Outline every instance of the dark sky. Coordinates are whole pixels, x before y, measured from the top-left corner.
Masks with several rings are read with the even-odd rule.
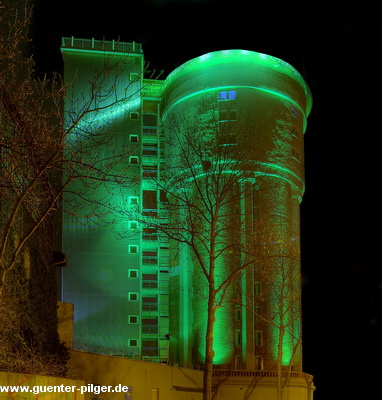
[[[382,356],[382,265],[376,256],[381,239],[379,206],[380,202],[377,159],[381,158],[378,150],[382,129],[378,119],[380,112],[382,32],[378,9],[365,2],[335,6],[335,2],[306,2],[303,7],[294,2],[256,2],[239,0],[230,2],[211,0],[178,0],[106,1],[102,4],[87,0],[35,0],[35,16],[31,31],[37,65],[40,72],[61,71],[62,63],[59,49],[61,36],[142,42],[146,60],[155,68],[164,71],[164,76],[185,61],[211,51],[236,48],[266,53],[287,61],[303,74],[313,93],[313,108],[305,137],[306,189],[301,212],[302,239],[304,353],[304,371],[315,375],[317,390],[314,400],[365,399],[378,387]]]

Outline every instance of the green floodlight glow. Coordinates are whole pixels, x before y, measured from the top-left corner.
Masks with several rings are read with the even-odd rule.
[[[303,132],[305,132],[307,125],[307,119],[308,113],[305,113],[299,104],[294,100],[290,97],[277,91],[255,86],[239,85],[230,85],[228,86],[219,86],[196,91],[179,99],[175,102],[171,104],[171,106],[166,109],[162,117],[163,121],[165,121],[169,112],[176,106],[181,103],[187,100],[196,96],[203,95],[212,92],[223,90],[231,90],[244,88],[258,91],[266,93],[280,98],[289,102],[300,111],[303,118]]]
[[[126,113],[133,111],[139,110],[141,105],[141,100],[139,96],[134,99],[129,99],[121,102],[115,105],[108,106],[104,105],[99,109],[95,109],[86,116],[84,116],[73,128],[68,120],[65,125],[73,131],[71,136],[75,138],[76,132],[92,132],[92,134],[99,133],[102,129],[109,128],[111,124],[115,124],[126,118]]]
[[[284,180],[290,184],[294,188],[299,189],[299,187],[290,179],[278,173],[272,173],[258,170],[246,171],[241,170],[229,169],[230,170],[221,171],[221,173],[227,174],[242,175],[243,173],[248,174],[253,174],[253,177],[247,176],[242,180],[247,180],[252,179],[256,180],[256,177],[261,176],[266,176],[273,177]],[[279,165],[274,163],[268,163],[255,161],[251,161],[253,165],[258,165],[266,167],[283,172],[287,175],[291,175],[299,182],[301,186],[301,191],[303,195],[305,189],[305,185],[302,179],[290,169]],[[183,181],[188,183],[193,181],[204,176],[211,174],[210,172],[203,172],[194,176],[187,178]],[[203,169],[203,165],[197,165],[194,167],[196,171],[198,168]],[[232,160],[228,162],[234,164],[239,161]],[[223,163],[228,163],[225,161],[220,161]]]
[[[245,50],[232,49],[234,50],[227,50],[212,52],[203,55],[186,62],[169,74],[164,83],[164,90],[175,80],[188,72],[203,68],[209,68],[217,64],[241,62],[251,63],[256,65],[260,65],[280,72],[285,74],[298,83],[302,88],[305,94],[307,103],[306,108],[306,116],[309,116],[312,106],[312,98],[310,89],[301,75],[293,66],[282,60],[272,56],[261,53]]]
[[[292,359],[294,353],[295,341],[292,335],[286,330],[286,331],[282,340],[281,353],[282,351],[281,358],[281,362],[282,366],[288,366]],[[274,360],[277,360],[278,356],[279,348],[280,332],[280,328],[275,326],[271,326],[270,329],[270,337],[272,345],[271,347],[271,351],[273,355]],[[276,321],[275,320],[276,324],[281,321]]]

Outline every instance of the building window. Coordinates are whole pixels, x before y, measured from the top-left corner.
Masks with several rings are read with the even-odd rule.
[[[139,113],[137,112],[130,112],[130,119],[134,120],[138,120],[139,118]]]
[[[157,191],[153,190],[143,190],[143,195],[142,208],[143,206],[142,214],[145,216],[156,216],[158,212]]]
[[[256,321],[258,322],[262,320],[261,315],[262,317],[262,306],[258,306],[258,305],[254,307],[255,322]]]
[[[241,355],[237,354],[235,354],[235,369],[240,369],[242,368]]]
[[[137,165],[139,160],[140,159],[136,156],[130,156],[129,159],[129,163],[135,165]]]
[[[151,339],[149,340],[142,340],[142,355],[145,356],[158,356],[158,343],[157,339]]]
[[[254,296],[256,297],[260,297],[261,295],[262,290],[262,286],[261,282],[258,281],[254,283]]]
[[[263,357],[258,355],[256,355],[255,358],[255,369],[258,370],[262,370],[263,368]]]
[[[128,343],[129,347],[138,347],[138,339],[128,339]]]
[[[129,245],[128,248],[128,252],[131,254],[138,254],[138,246],[136,245]]]
[[[137,274],[139,274],[138,269],[129,269],[128,272],[128,277],[131,278],[138,278],[139,275]]]
[[[299,114],[298,110],[294,107],[292,105],[291,109],[291,113],[295,118],[299,118]]]
[[[137,135],[129,135],[129,139],[131,143],[138,143],[139,141],[139,136]]]
[[[242,315],[241,305],[235,305],[235,310],[234,308],[235,316],[235,321],[241,321]]]
[[[296,138],[300,138],[300,132],[293,124],[292,129],[292,135],[296,137]]]
[[[131,324],[138,324],[139,320],[139,319],[138,315],[129,315],[128,318],[128,323]]]
[[[237,137],[236,133],[221,133],[218,137],[218,142],[220,146],[236,146],[237,144]]]
[[[156,135],[157,133],[157,115],[155,114],[144,114],[143,117],[143,135]]]
[[[145,296],[143,297],[142,298],[142,311],[157,311],[158,309],[158,303],[157,296]]]
[[[136,292],[129,292],[128,295],[128,300],[131,301],[138,301],[139,297],[138,298],[138,293]]]
[[[128,221],[128,225],[129,229],[133,230],[137,230],[138,228],[138,222],[136,221]]]
[[[153,250],[143,250],[142,253],[142,264],[149,265],[157,265],[158,263],[158,253],[157,249]]]
[[[142,288],[157,288],[158,286],[158,284],[157,273],[143,273],[142,276]]]
[[[298,161],[299,163],[300,161],[300,154],[296,149],[292,147],[292,157]]]
[[[158,332],[158,319],[156,318],[142,318],[142,333],[145,334],[157,334]]]
[[[219,111],[219,121],[235,121],[237,118],[236,110],[226,109],[222,109],[220,110]]]
[[[223,101],[226,100],[235,100],[236,98],[236,91],[234,90],[230,90],[232,91],[221,91],[219,94],[219,100]]]
[[[139,81],[139,74],[137,73],[130,73],[129,79],[130,83],[137,82]]]
[[[129,196],[129,205],[138,205],[139,203],[139,198],[136,196]]]
[[[241,344],[241,331],[239,330],[235,330],[235,344],[236,346],[240,346]]]
[[[143,143],[142,151],[142,155],[145,156],[149,157],[153,157],[158,155],[158,148],[157,143]]]
[[[262,346],[263,344],[263,331],[261,330],[255,330],[255,345],[258,346]]]
[[[142,239],[146,241],[154,241],[158,239],[158,230],[155,228],[143,228],[142,235]]]
[[[157,165],[144,165],[142,168],[142,177],[145,178],[156,178],[158,175],[158,169]]]
[[[151,399],[152,400],[159,400],[159,388],[152,388],[151,394],[152,392]]]

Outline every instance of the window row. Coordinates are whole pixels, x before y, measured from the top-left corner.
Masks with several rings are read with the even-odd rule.
[[[262,314],[263,310],[262,306],[258,305],[254,305],[253,308],[254,319],[257,323],[258,322],[262,320]],[[235,305],[234,312],[235,317],[235,321],[241,321],[242,319],[242,306],[240,305]]]
[[[142,342],[141,355],[144,356],[150,356],[155,357],[159,355],[158,340],[156,339],[143,339]],[[139,347],[139,340],[137,339],[129,339],[128,342],[129,347]]]
[[[254,341],[255,346],[263,346],[263,331],[261,330],[255,330]],[[241,330],[237,329],[235,330],[234,343],[237,346],[241,346],[242,344],[242,334]]]

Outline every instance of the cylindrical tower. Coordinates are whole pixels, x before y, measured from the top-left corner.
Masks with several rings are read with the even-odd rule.
[[[222,173],[223,181],[229,175],[234,176],[231,193],[226,193],[228,200],[223,211],[224,222],[218,222],[216,229],[224,231],[226,239],[220,248],[222,254],[225,248],[231,246],[235,254],[223,257],[222,266],[217,270],[216,287],[237,269],[241,270],[233,281],[217,314],[214,333],[215,364],[229,367],[252,369],[271,368],[277,365],[292,365],[297,369],[301,369],[300,294],[299,235],[299,206],[304,190],[304,171],[303,138],[312,102],[310,91],[302,76],[290,65],[274,57],[259,53],[241,50],[229,50],[209,53],[185,63],[170,74],[164,83],[162,121],[166,139],[166,150],[169,161],[169,182],[184,181],[181,190],[196,191],[196,181],[202,176]],[[179,329],[184,334],[178,343],[182,361],[203,362],[202,350],[205,344],[206,310],[206,296],[203,287],[208,286],[191,251],[184,245],[182,258],[184,265],[179,266],[180,286],[192,287],[192,293],[180,290],[179,299],[180,310]],[[186,172],[185,162],[182,152],[188,146],[201,148],[204,142],[204,155],[190,155],[192,174]],[[210,188],[206,187],[198,195],[208,197]]]

